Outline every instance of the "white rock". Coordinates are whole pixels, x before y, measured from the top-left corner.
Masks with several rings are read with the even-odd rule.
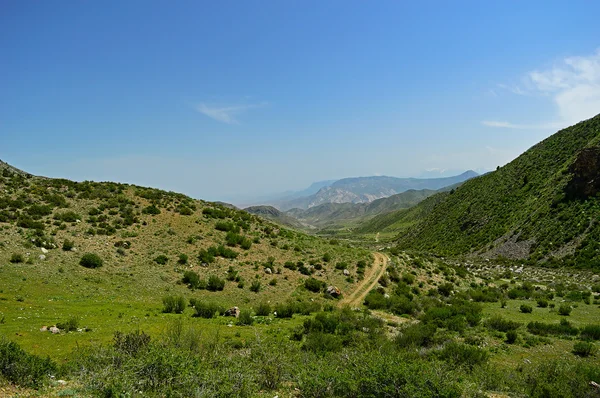
[[[48,250],[42,247],[41,249],[42,253],[47,254],[48,252]]]
[[[40,254],[38,258],[43,261],[44,260],[46,259],[46,256],[42,254],[41,256]]]

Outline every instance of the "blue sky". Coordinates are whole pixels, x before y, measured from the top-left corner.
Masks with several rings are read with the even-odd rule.
[[[252,196],[302,188],[317,180],[381,174],[404,177],[494,168],[512,160],[527,148],[561,128],[600,113],[600,3],[591,1],[499,1],[495,2],[397,1],[125,1],[71,2],[50,0],[41,2],[3,1],[0,7],[0,158],[31,173],[80,180],[111,180],[158,187],[210,200],[241,200]]]

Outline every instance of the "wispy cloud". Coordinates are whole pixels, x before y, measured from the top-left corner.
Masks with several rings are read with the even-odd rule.
[[[214,105],[203,103],[196,105],[196,110],[201,113],[217,121],[228,124],[239,124],[237,117],[241,114],[251,109],[260,108],[267,106],[267,102],[262,102],[255,104],[229,105],[228,106]]]
[[[499,87],[518,95],[546,96],[550,98],[556,108],[556,120],[548,123],[534,124],[522,124],[500,121],[483,121],[482,124],[491,127],[522,129],[541,129],[565,127],[594,116],[600,112],[600,49],[588,56],[567,57],[557,62],[550,68],[531,71],[523,77],[521,85],[512,86],[500,84]]]
[[[487,121],[482,121],[482,124],[488,127],[500,128],[517,129],[527,130],[546,129],[559,129],[565,126],[563,122],[555,122],[535,124],[517,124],[505,121],[498,121],[491,120]]]

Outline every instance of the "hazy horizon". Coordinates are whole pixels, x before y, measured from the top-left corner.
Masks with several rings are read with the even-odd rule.
[[[200,199],[228,201],[303,189],[315,181],[374,175],[417,177],[440,170],[492,170],[509,162],[530,147],[560,129],[600,113],[600,28],[594,20],[600,5],[587,2],[482,3],[478,2],[413,4],[394,2],[282,2],[208,3],[185,1],[174,4],[140,2],[64,3],[51,1],[30,5],[18,2],[6,3],[0,13],[0,43],[4,50],[0,73],[0,159],[34,174],[78,180],[119,181],[181,192]]]

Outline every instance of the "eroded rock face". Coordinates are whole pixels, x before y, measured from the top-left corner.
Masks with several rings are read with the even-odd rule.
[[[569,171],[573,176],[569,182],[565,190],[568,199],[584,200],[590,197],[597,195],[600,190],[600,147],[591,147],[583,150],[579,153],[574,163],[570,166]]]

